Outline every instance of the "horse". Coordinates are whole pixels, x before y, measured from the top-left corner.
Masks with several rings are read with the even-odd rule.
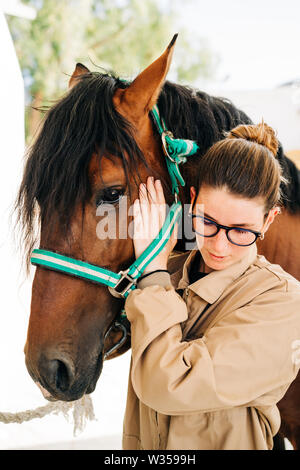
[[[150,113],[156,103],[167,127],[176,136],[194,141],[198,144],[197,154],[190,156],[180,170],[187,185],[180,186],[178,196],[183,205],[190,202],[189,187],[197,184],[197,162],[210,146],[224,137],[225,133],[239,124],[251,124],[251,119],[227,99],[213,96],[190,87],[169,82],[166,78],[171,62],[176,38],[176,34],[164,52],[132,81],[125,81],[112,73],[92,72],[82,64],[77,64],[69,82],[69,89],[55,104],[48,108],[39,133],[29,149],[16,204],[27,266],[29,270],[31,251],[38,242],[41,248],[117,272],[124,270],[135,260],[131,237],[97,238],[97,226],[113,213],[117,213],[117,233],[130,225],[132,217],[122,204],[125,198],[132,203],[138,196],[138,185],[152,175],[162,181],[167,204],[171,204],[174,198],[161,140]],[[121,341],[122,333],[116,323],[124,306],[124,298],[112,295],[107,287],[37,265],[32,285],[31,308],[25,349],[25,362],[29,373],[48,399],[71,401],[93,392],[101,373],[104,360],[119,356],[130,348],[130,336]],[[259,252],[273,263],[277,263],[300,280],[299,251],[297,245],[300,233],[300,195],[299,172],[293,163],[286,157],[280,144],[277,157],[289,182],[283,189],[283,211],[266,235],[264,242],[258,244]],[[300,380],[298,375],[279,405],[282,420],[281,435],[289,439],[295,448],[300,449]],[[181,252],[185,250],[184,240],[179,240],[175,250]],[[108,209],[105,217],[96,211],[104,207]]]

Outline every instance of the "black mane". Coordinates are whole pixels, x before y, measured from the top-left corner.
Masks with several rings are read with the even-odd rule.
[[[114,109],[112,99],[116,88],[125,88],[129,84],[110,74],[94,72],[82,76],[78,84],[74,87],[52,107],[47,110],[43,126],[35,142],[29,150],[23,177],[16,203],[19,222],[23,230],[28,262],[32,247],[35,242],[33,234],[36,221],[49,220],[54,212],[61,214],[61,221],[66,231],[77,203],[87,201],[90,196],[90,188],[87,171],[92,154],[95,150],[100,158],[104,155],[113,155],[120,158],[128,182],[131,171],[137,168],[137,163],[142,161],[147,167],[146,161],[134,139],[130,124]],[[241,123],[250,124],[251,120],[226,99],[213,97],[188,87],[166,82],[160,95],[158,103],[161,114],[165,120],[168,128],[177,137],[196,140],[199,147],[198,155],[194,156],[191,165],[196,165],[196,161],[214,143],[224,137],[223,133]],[[300,194],[299,173],[294,164],[285,157],[281,145],[277,156],[291,184],[287,188],[283,188],[284,203],[292,212],[300,208]],[[129,156],[129,164],[125,156],[126,152]]]

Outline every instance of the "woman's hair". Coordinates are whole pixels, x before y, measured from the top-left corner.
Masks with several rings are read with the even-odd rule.
[[[203,184],[219,188],[225,186],[234,194],[240,195],[249,198],[262,197],[265,201],[265,205],[266,213],[281,201],[281,194],[280,185],[287,182],[283,176],[281,167],[276,157],[279,145],[274,130],[269,126],[263,122],[257,125],[240,125],[230,131],[224,139],[214,144],[200,160],[198,171],[198,191]]]

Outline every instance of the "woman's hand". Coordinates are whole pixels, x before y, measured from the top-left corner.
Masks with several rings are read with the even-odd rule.
[[[160,180],[156,180],[152,177],[148,177],[146,184],[141,184],[139,190],[139,199],[135,200],[133,208],[134,220],[134,233],[133,237],[135,253],[137,259],[157,236],[166,218],[167,206],[165,200],[162,186]],[[178,225],[176,222],[172,235],[162,251],[151,262],[144,271],[144,273],[150,272],[159,269],[167,269],[167,263],[169,256],[177,242],[177,235]]]

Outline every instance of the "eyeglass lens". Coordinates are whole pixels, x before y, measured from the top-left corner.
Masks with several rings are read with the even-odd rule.
[[[252,243],[257,239],[256,234],[250,231],[237,228],[233,228],[227,231],[227,236],[230,241],[236,244],[241,245],[248,245]],[[207,237],[211,237],[215,235],[218,231],[218,226],[212,221],[200,216],[194,217],[195,230],[201,235]]]

